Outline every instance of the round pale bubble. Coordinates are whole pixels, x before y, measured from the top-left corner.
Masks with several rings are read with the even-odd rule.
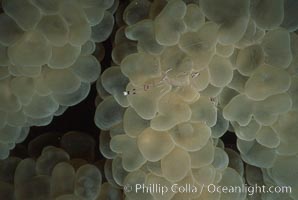
[[[101,72],[101,66],[97,59],[95,57],[90,55],[91,56],[80,56],[76,61],[71,67],[71,70],[79,77],[82,82],[95,82]]]
[[[259,27],[263,29],[273,29],[277,27],[282,23],[284,16],[284,2],[280,0],[271,1],[269,0],[265,0],[261,2],[255,1],[252,2],[250,13],[251,11],[251,16]]]
[[[74,64],[79,55],[81,51],[80,47],[79,46],[75,46],[68,44],[63,45],[65,46],[53,47],[52,50],[52,54],[51,59],[50,59],[48,64],[50,68],[57,69],[66,68]]]
[[[245,141],[238,139],[237,142],[237,146],[240,152],[241,152],[241,156],[243,160],[251,165],[264,168],[269,168],[273,165],[277,155],[276,154],[274,149],[268,148],[259,144],[255,141]]]
[[[258,143],[269,148],[276,148],[280,143],[280,139],[277,133],[270,127],[263,126],[257,133],[256,139]]]
[[[102,181],[102,176],[99,170],[94,166],[89,164],[83,166],[79,168],[77,172],[76,171],[75,185],[74,190],[75,188],[75,194],[80,197],[86,199],[95,199],[98,194],[99,194],[101,187],[100,188]]]
[[[73,93],[65,94],[53,94],[53,97],[57,103],[58,102],[60,105],[67,106],[73,106],[77,104],[87,97],[88,93],[89,95],[90,87],[91,87],[90,84],[85,83],[81,83],[80,87],[75,91]]]
[[[219,185],[223,187],[225,186],[229,186],[242,187],[243,183],[244,185],[243,179],[235,170],[231,168],[228,168],[224,170],[221,181],[220,180]],[[221,198],[219,199],[225,200],[236,199],[243,200],[246,198],[246,194],[245,193],[237,192],[233,192],[229,193],[229,192],[227,193],[221,193]]]
[[[69,160],[69,156],[66,152],[61,149],[52,146],[48,146],[43,149],[41,156],[37,159],[36,164],[36,170],[39,175],[51,175],[52,173],[52,171],[56,165],[57,164],[61,162],[66,162]]]
[[[205,22],[205,17],[201,9],[198,5],[194,4],[188,4],[186,13],[184,17],[184,21],[186,24],[188,29],[192,31],[196,31],[200,28],[202,27]]]
[[[112,139],[110,145],[112,150],[117,153],[121,153],[122,155],[122,165],[125,170],[131,172],[136,170],[140,168],[146,161],[139,149],[137,145],[137,140],[126,135],[119,135],[112,137]],[[128,145],[131,148],[127,148]]]
[[[289,33],[285,30],[281,28],[280,29],[276,29],[268,32],[264,37],[261,45],[262,45],[265,55],[265,60],[264,60],[266,64],[274,66],[281,68],[287,68],[291,62],[293,57],[292,54],[291,50],[290,37]]]
[[[147,0],[134,0],[126,7],[123,14],[123,18],[126,23],[126,24],[130,25],[135,24],[140,21],[147,18],[149,15],[150,8],[151,4],[151,2]]]
[[[150,161],[153,162],[157,161],[161,159],[166,155],[171,152],[175,145],[172,141],[171,137],[168,133],[164,132],[155,131],[149,128],[148,128],[142,132],[138,137],[137,142],[139,148],[141,152],[144,157],[145,158]]]
[[[211,131],[209,127],[204,123],[181,123],[169,131],[170,132],[172,137],[176,144],[187,151],[197,151],[202,148],[206,145],[211,135]]]
[[[16,65],[25,66],[38,66],[42,65],[47,64],[52,54],[52,52],[51,47],[45,36],[41,33],[37,31],[29,31],[31,32],[26,32],[14,45],[9,47],[8,50],[8,55],[12,63]]]
[[[69,194],[73,192],[74,183],[75,177],[75,171],[73,167],[70,164],[63,162],[56,165],[52,172],[51,181],[51,196],[55,198],[56,197],[62,196],[64,194]]]
[[[101,42],[107,39],[110,34],[111,34],[114,24],[114,18],[112,14],[106,11],[105,10],[104,16],[101,22],[98,24],[92,27],[91,34],[91,39],[96,42]]]
[[[29,30],[34,28],[39,21],[41,17],[41,15],[40,10],[36,7],[28,0],[18,1],[20,0],[3,0],[2,5],[5,12],[6,13],[15,20],[20,27],[25,30]]]
[[[171,0],[165,7],[155,19],[154,23],[156,32],[156,40],[157,40],[159,44],[166,46],[171,46],[177,44],[179,41],[181,33],[186,29],[186,26],[183,21],[183,17],[185,16],[187,8],[185,3],[181,0]]]
[[[117,158],[113,159],[112,164],[112,171],[113,177],[116,183],[120,185],[121,186],[125,185],[124,184],[125,177],[129,174],[122,166],[122,158],[120,157],[115,157]]]
[[[250,122],[252,115],[252,110],[253,106],[252,101],[242,94],[240,94],[231,99],[233,100],[231,100],[224,108],[223,111],[223,115],[226,120],[232,121],[236,121],[241,125],[246,125]]]
[[[58,12],[60,6],[60,2],[62,1],[57,0],[53,0],[49,1],[45,0],[32,0],[32,3],[41,9],[43,13],[49,14],[53,14]]]
[[[201,185],[205,185],[212,184],[215,179],[216,171],[216,169],[212,166],[207,166],[200,168],[196,169],[192,169],[192,174],[196,182]]]
[[[32,101],[27,105],[23,107],[24,113],[28,116],[32,117],[33,118],[40,118],[47,117],[54,114],[55,113],[59,106],[57,102],[50,96],[39,96],[35,94],[32,98]]]
[[[80,86],[80,81],[77,76],[68,69],[53,69],[55,70],[49,69],[45,74],[45,81],[47,85],[52,91],[54,93],[59,94],[63,94],[72,93],[77,90]]]
[[[62,46],[66,44],[68,37],[69,32],[68,27],[66,23],[62,17],[58,15],[47,15],[49,16],[45,16],[42,18],[37,26],[37,30],[40,30],[47,38],[51,43],[52,44],[56,46]]]
[[[176,182],[181,180],[186,176],[190,169],[191,165],[190,157],[188,153],[185,151],[179,148],[175,148],[174,150],[161,160],[161,165],[162,171],[164,176],[167,180]]]
[[[122,117],[124,112],[124,108],[123,108],[117,103],[113,97],[109,97],[99,104],[96,110],[95,117],[95,122],[97,126],[103,130],[107,130],[113,126],[121,122],[122,121]]]
[[[214,159],[212,164],[216,169],[220,170],[224,169],[228,166],[229,160],[229,158],[227,154],[223,149],[217,147],[215,148]]]

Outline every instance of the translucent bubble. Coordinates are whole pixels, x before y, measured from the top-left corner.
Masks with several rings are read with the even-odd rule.
[[[125,110],[117,103],[113,97],[109,97],[99,104],[96,110],[95,117],[95,122],[98,127],[103,130],[107,130],[113,126],[121,122],[122,120],[123,114]]]
[[[75,178],[75,173],[74,169],[70,164],[63,162],[58,164],[57,164],[53,170],[51,175],[51,196],[54,198],[67,194],[73,193],[74,182]]]
[[[297,12],[296,13],[295,9],[298,6],[297,1],[293,0],[285,0],[284,3],[284,16],[283,21],[281,25],[281,26],[285,28],[289,31],[293,31],[297,30],[298,26],[298,24],[297,17],[298,19]]]
[[[125,34],[127,38],[131,40],[138,41],[138,47],[145,51],[145,52],[157,55],[161,53],[164,49],[165,48],[161,45],[157,43],[155,36],[154,22],[151,20],[142,20],[142,21],[127,27],[125,30]]]
[[[241,156],[243,160],[244,161],[251,165],[263,168],[271,168],[274,163],[276,158],[276,154],[274,149],[268,148],[259,144],[255,141],[246,141],[238,139],[237,142],[237,146],[240,152],[241,152]]]
[[[38,8],[33,5],[29,0],[3,0],[2,5],[4,10],[9,16],[13,18],[20,27],[25,30],[29,30],[34,28],[41,18],[41,14]]]
[[[27,124],[31,126],[45,126],[49,125],[52,121],[53,119],[53,115],[49,115],[51,116],[39,118],[35,118],[29,117],[27,115]]]
[[[173,185],[170,181],[166,180],[164,177],[160,177],[152,174],[149,174],[147,177],[146,183],[150,185],[150,184],[153,185],[157,183],[161,185],[162,186],[169,188]],[[155,200],[171,200],[175,193],[171,191],[169,191],[163,194],[160,192],[152,192],[152,196],[153,196]]]
[[[128,175],[125,179],[125,185],[132,186],[137,186],[135,185],[141,183],[145,183],[146,179],[146,175],[143,171],[139,170],[134,172],[133,172]],[[139,192],[135,190],[127,192],[126,190],[125,194],[127,197],[128,198],[133,200],[136,199],[152,200],[154,199],[151,195],[150,193],[140,192]]]
[[[11,90],[10,89],[10,79],[8,78],[9,79],[0,80],[0,94],[1,92],[0,99],[0,110],[10,112],[16,112],[20,110],[21,109],[21,105],[19,101],[15,95],[13,95]]]
[[[200,168],[196,169],[192,169],[192,174],[196,182],[201,185],[205,185],[212,184],[215,178],[216,173],[216,169],[212,166],[207,166]]]
[[[136,94],[130,95],[127,96],[128,102],[129,102],[131,107],[134,108],[138,115],[147,120],[155,117],[157,113],[158,109],[158,103],[164,95],[170,91],[172,87],[168,84],[162,84],[158,87],[152,87],[148,90],[144,91],[144,86],[140,88],[136,88],[140,91],[138,92],[137,90]],[[136,89],[132,84],[128,84],[127,88],[125,88],[129,91],[133,91],[135,89]],[[178,95],[176,95],[178,98],[179,99]],[[149,85],[151,84],[150,82]]]
[[[214,159],[212,163],[212,164],[216,169],[221,170],[225,169],[228,165],[229,163],[229,159],[228,155],[225,151],[220,148],[216,147],[215,150],[214,155]]]
[[[140,117],[132,108],[127,108],[124,114],[123,119],[123,126],[126,134],[132,137],[136,137],[143,132],[146,128],[150,126],[150,124],[148,120],[145,120]]]
[[[168,130],[172,128],[176,125],[180,123],[185,122],[191,119],[191,110],[189,106],[185,103],[174,93],[168,93],[161,99],[158,105],[158,115],[154,118],[151,120],[150,124],[151,128],[159,131],[163,131]]]
[[[13,44],[22,36],[23,32],[15,22],[13,19],[12,19],[7,15],[3,13],[1,13],[0,16],[0,26],[5,28],[0,29],[0,41],[3,45],[8,46],[12,45]]]
[[[137,140],[126,135],[119,135],[112,137],[112,139],[110,145],[112,150],[117,153],[121,153],[122,155],[122,165],[125,170],[131,172],[136,170],[140,168],[146,161],[146,160],[141,153],[137,145]],[[131,148],[126,148],[129,146]]]
[[[269,148],[273,148],[277,147],[280,143],[280,139],[277,133],[270,127],[263,126],[257,133],[257,137],[256,138],[257,142]]]
[[[252,1],[251,10],[250,9],[251,15],[251,16],[254,20],[258,26],[264,29],[273,29],[277,27],[282,23],[284,15],[284,2],[281,0],[267,1],[269,0],[264,0],[262,1]]]
[[[26,32],[17,43],[16,43],[8,48],[8,55],[12,63],[16,65],[25,66],[40,66],[46,64],[49,60],[52,54],[52,51],[50,45],[45,36],[41,33],[37,31],[29,31],[31,32]]]
[[[49,15],[47,16],[43,16],[36,28],[36,29],[41,31],[53,45],[58,46],[62,46],[66,44],[68,37],[69,32],[68,27],[65,21],[61,16],[57,15]]]
[[[126,24],[130,25],[135,24],[140,21],[145,19],[148,18],[151,4],[151,2],[147,0],[134,0],[126,7],[123,14],[123,18],[126,23]]]
[[[223,45],[219,43],[217,43],[216,48],[216,54],[223,57],[229,57],[233,54],[234,50],[234,46],[232,45]]]
[[[102,176],[100,172],[95,166],[88,164],[79,168],[76,174],[75,183],[75,189],[74,193],[78,196],[84,199],[95,199],[99,194],[101,187],[102,180]]]
[[[235,170],[231,168],[228,168],[224,170],[221,181],[219,183],[220,186],[229,186],[242,187],[243,183],[243,179]],[[246,196],[246,194],[241,192],[236,192],[238,191],[234,192],[221,193],[221,200],[226,200],[235,199],[244,200]]]
[[[132,83],[136,85],[144,83],[146,81],[151,78],[156,78],[160,76],[161,76],[161,72],[160,65],[158,58],[155,57],[148,54],[142,53],[135,53],[137,54],[132,54],[128,56],[122,61],[121,66],[121,70],[123,74],[129,78]]]
[[[255,139],[256,138],[256,134],[261,127],[259,123],[256,122],[256,120],[252,120],[245,126],[241,126],[236,123],[232,123],[233,126],[236,134],[238,138],[243,139],[241,140],[251,141]]]
[[[156,162],[153,162],[147,161],[145,165],[146,165],[146,169],[153,174],[157,175],[158,176],[163,176],[161,166],[161,162],[160,160]]]
[[[102,20],[104,16],[104,8],[103,8],[100,6],[96,6],[92,7],[84,8],[84,9],[86,16],[87,20],[91,26],[93,26],[99,24]]]
[[[188,4],[186,13],[184,17],[184,22],[186,23],[187,27],[190,31],[196,31],[200,28],[202,27],[202,26],[205,22],[205,17],[201,9],[198,5],[194,4]]]
[[[79,103],[86,98],[89,93],[90,89],[90,84],[86,83],[81,83],[80,87],[75,91],[73,93],[65,94],[53,94],[53,97],[57,103],[58,102],[60,105],[67,106],[73,106]]]
[[[198,122],[200,123],[183,123],[178,125],[169,131],[170,132],[173,139],[177,145],[184,149],[188,151],[196,151],[203,148],[205,146],[209,139],[211,135],[211,131],[209,127],[204,123]]]
[[[15,94],[23,104],[28,104],[31,100],[34,93],[35,87],[34,82],[32,79],[23,77],[16,77],[11,80],[11,87],[13,94]]]
[[[274,129],[278,134],[280,138],[280,144],[278,148],[276,150],[278,154],[283,155],[293,155],[297,154],[298,150],[297,145],[294,144],[298,141],[297,134],[295,134],[295,132],[297,125],[297,120],[298,113],[294,111],[290,111],[280,116],[279,120],[277,122],[274,126]]]
[[[103,154],[105,158],[111,159],[115,158],[117,154],[111,150],[110,145],[111,138],[110,134],[102,131],[100,135],[99,145],[100,151]]]
[[[204,122],[210,127],[214,126],[216,123],[217,116],[217,112],[215,107],[211,101],[210,102],[209,98],[201,96],[197,101],[190,105],[190,107],[192,111],[191,121],[194,122]]]
[[[238,55],[237,56],[236,64],[237,68],[242,75],[246,76],[250,76],[254,71],[256,69],[264,62],[264,53],[260,45],[253,45],[239,51]]]
[[[57,13],[60,7],[61,3],[61,1],[57,0],[53,0],[49,1],[45,0],[32,0],[32,3],[41,9],[43,13],[49,14],[53,14]]]
[[[161,159],[166,155],[171,152],[171,151],[174,147],[174,143],[172,141],[171,137],[168,133],[164,132],[155,131],[149,128],[147,128],[138,136],[137,141],[138,147],[140,151],[146,160],[153,162],[157,161]]]
[[[51,175],[52,173],[52,171],[57,164],[61,162],[67,162],[69,159],[69,155],[61,149],[52,146],[48,146],[43,149],[41,156],[37,159],[36,164],[36,170],[39,175]]]
[[[228,87],[231,88],[236,91],[240,93],[243,93],[244,91],[245,83],[246,83],[248,78],[242,75],[237,71],[239,70],[234,70],[233,73],[233,77],[232,81],[228,84]]]
[[[185,3],[181,0],[172,0],[168,2],[168,3],[159,14],[155,19],[154,23],[156,32],[156,40],[157,40],[159,44],[166,46],[171,46],[177,44],[180,38],[181,33],[186,29],[186,26],[183,21],[183,17],[185,16],[187,8]]]
[[[81,48],[81,52],[80,55],[82,56],[86,56],[91,54],[95,51],[96,47],[96,46],[95,42],[88,40],[90,41],[88,41],[84,44],[83,44]]]
[[[230,121],[225,120],[221,111],[218,110],[217,112],[217,116],[216,123],[215,125],[211,127],[211,133],[213,138],[218,138],[224,135],[227,130],[228,130],[229,122]]]
[[[261,45],[262,45],[265,55],[265,63],[274,66],[281,68],[287,68],[291,62],[293,56],[292,56],[290,44],[290,37],[289,33],[285,30],[280,28],[281,29],[276,29],[268,32],[264,37]],[[281,2],[283,1],[277,0]]]
[[[31,179],[36,176],[36,164],[34,160],[32,159],[27,158],[27,159],[22,160],[18,165],[15,172],[14,181],[15,187],[21,187],[26,184],[26,183],[30,181],[30,179]]]
[[[21,127],[15,127],[8,125],[4,126],[0,131],[0,141],[3,143],[12,143],[16,142],[16,141],[20,135],[21,129]]]
[[[179,148],[175,148],[174,150],[161,160],[161,166],[164,177],[168,180],[174,182],[182,180],[185,177],[189,171],[191,166],[191,163],[189,154],[185,151]]]
[[[231,99],[231,101],[224,107],[223,112],[223,114],[224,118],[230,121],[236,121],[241,125],[245,126],[246,125],[250,122],[252,115],[252,110],[253,106],[252,101],[245,96],[245,95],[240,94]]]
[[[233,72],[231,64],[228,59],[222,57],[216,56],[214,56],[211,61],[209,65],[210,83],[215,86],[218,87],[223,87],[232,81],[233,76]]]
[[[291,156],[289,157],[280,157],[278,158],[270,171],[271,171],[272,177],[278,184],[279,185],[283,185],[292,186],[297,185],[296,179],[297,177],[297,173],[296,175],[295,170],[298,164],[298,160],[297,157]]]
[[[69,0],[65,0],[64,2],[63,0],[60,6],[59,13],[66,21],[70,26],[74,25],[78,25],[86,22],[86,16],[83,10],[77,2],[74,2]]]
[[[125,185],[124,184],[124,180],[125,178],[129,173],[123,168],[122,163],[122,158],[118,156],[114,160],[113,158],[112,165],[112,171],[113,177],[116,183],[120,185],[121,186]]]
[[[226,148],[224,149],[225,151],[228,155],[229,159],[229,163],[228,167],[229,167],[237,171],[239,175],[243,176],[244,174],[244,164],[239,153],[229,148]]]
[[[105,10],[104,16],[101,22],[98,24],[92,27],[91,34],[91,39],[95,42],[101,42],[107,39],[111,33],[114,25],[114,18],[112,14],[106,11]]]
[[[96,81],[96,80],[100,74],[101,70],[101,66],[97,59],[93,56],[89,55],[91,56],[80,56],[76,61],[71,67],[71,70],[79,77],[82,82],[92,82]]]
[[[58,94],[63,94],[72,93],[77,90],[80,86],[81,83],[80,82],[79,78],[73,73],[72,73],[70,69],[48,69],[46,73],[45,74],[45,79],[44,79],[47,85],[52,92]]]
[[[78,24],[75,24],[69,27],[69,43],[75,46],[80,46],[82,45],[90,39],[92,33],[91,28],[87,22],[82,22]]]

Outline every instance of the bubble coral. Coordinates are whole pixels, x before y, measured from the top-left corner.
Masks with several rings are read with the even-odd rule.
[[[69,0],[55,1],[37,0],[2,0],[2,5],[4,12],[0,14],[0,60],[0,155],[2,159],[8,156],[9,150],[13,148],[15,144],[25,140],[29,126],[41,126],[49,124],[54,116],[60,115],[70,106],[76,105],[86,97],[90,89],[90,84],[97,79],[101,71],[101,66],[97,59],[92,55],[96,47],[96,42],[101,42],[107,39],[113,28],[114,20],[112,14],[118,1],[109,1]]]

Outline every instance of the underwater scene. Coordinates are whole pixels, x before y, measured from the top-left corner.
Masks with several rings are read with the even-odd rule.
[[[0,200],[298,200],[298,0],[0,0]]]

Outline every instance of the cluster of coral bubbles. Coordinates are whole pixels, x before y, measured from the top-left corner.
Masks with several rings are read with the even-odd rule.
[[[98,96],[96,100],[95,124],[100,128],[99,145],[100,152],[106,159],[104,165],[85,162],[79,165],[71,161],[70,156],[61,149],[46,146],[37,160],[31,159],[20,160],[11,157],[0,163],[0,195],[11,193],[11,199],[22,200],[54,199],[121,200],[291,200],[298,199],[298,85],[298,0],[133,0],[125,2],[109,0],[2,0],[3,12],[0,16],[0,155],[3,159],[9,156],[9,150],[27,137],[30,126],[43,126],[49,124],[54,116],[61,115],[68,107],[78,104],[89,94],[90,84],[96,81]],[[99,61],[93,55],[99,52],[103,58],[103,46],[99,44],[108,38],[113,41],[112,61],[102,75]],[[234,148],[227,148],[221,138],[229,134],[238,137]],[[266,190],[261,192],[235,191],[231,188],[242,188],[263,185]],[[154,186],[161,188],[177,188],[164,192],[154,190]],[[99,168],[104,174],[103,178],[106,182],[101,187],[102,177]],[[31,191],[39,185],[38,192]],[[217,189],[210,192],[210,185]],[[72,137],[84,137],[75,133]],[[19,184],[28,184],[23,189]],[[232,190],[222,191],[224,187]],[[137,188],[140,184],[144,189]]]

